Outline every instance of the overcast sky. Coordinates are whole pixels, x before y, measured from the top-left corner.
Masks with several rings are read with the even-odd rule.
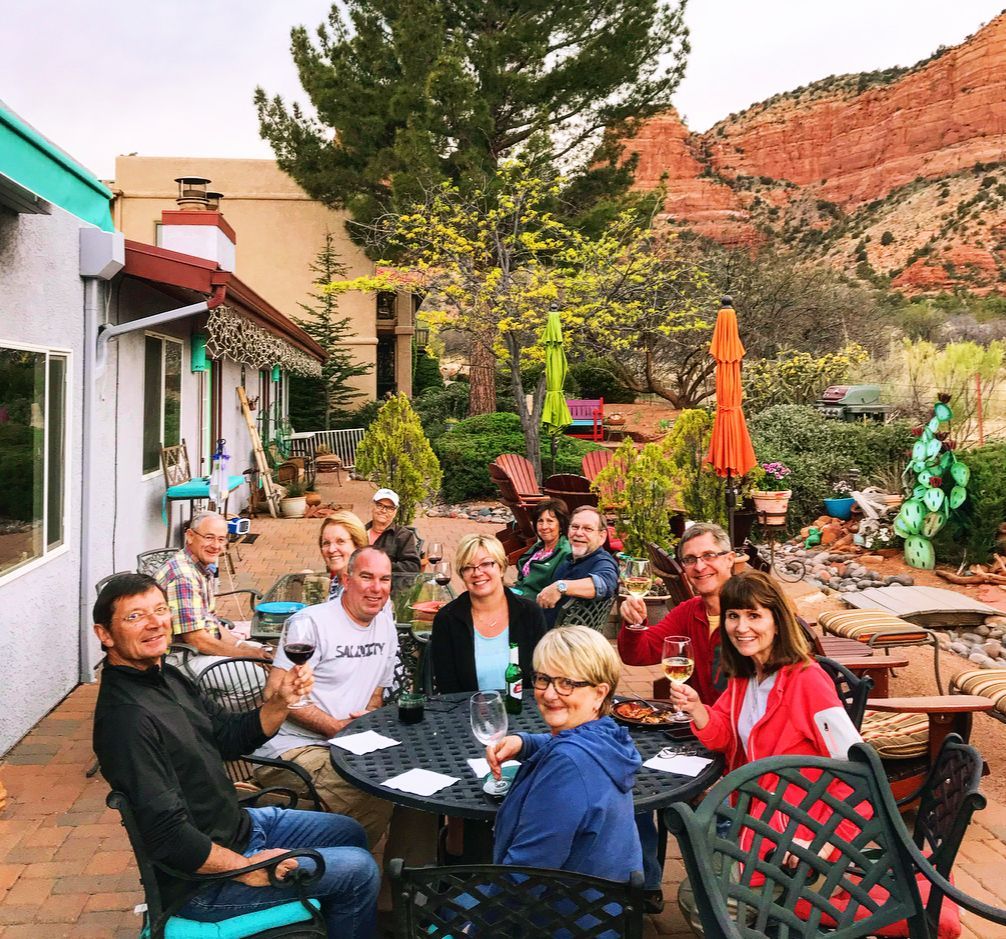
[[[271,157],[270,149],[259,137],[251,95],[257,84],[288,99],[302,97],[288,49],[290,26],[304,24],[312,30],[328,16],[328,0],[170,0],[160,3],[110,0],[92,5],[71,0],[0,0],[3,46],[0,56],[0,100],[102,178],[112,177],[116,154]],[[690,0],[687,14],[693,52],[675,102],[693,130],[704,130],[721,118],[769,96],[832,74],[912,64],[942,45],[955,45],[1001,11],[1005,0],[845,0],[841,4],[799,0]]]

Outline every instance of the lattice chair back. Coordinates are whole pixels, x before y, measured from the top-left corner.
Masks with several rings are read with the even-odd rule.
[[[395,939],[458,939],[466,935],[515,939],[542,939],[555,936],[641,939],[643,924],[643,876],[635,871],[627,884],[571,872],[499,865],[405,868],[402,859],[392,859],[387,866],[392,884],[394,931]]]
[[[712,788],[696,811],[679,802],[664,813],[668,828],[678,836],[701,922],[707,937],[798,939],[827,935],[833,939],[854,939],[905,920],[912,939],[932,939],[935,935],[927,920],[915,878],[912,848],[877,755],[866,744],[852,746],[848,762],[808,756],[770,757],[738,768]],[[783,864],[788,855],[797,860],[793,867]]]
[[[869,696],[874,684],[872,678],[865,676],[858,676],[839,662],[826,657],[818,656],[817,661],[832,680],[840,701],[857,730],[861,727]]]
[[[161,448],[161,462],[166,488],[188,482],[192,477],[186,443],[183,438],[179,445]]]
[[[171,548],[169,549],[158,549],[142,552],[136,556],[137,572],[153,576],[155,572],[159,569],[173,556],[178,553],[178,548]]]
[[[142,935],[146,939],[162,939],[166,936],[185,937],[193,936],[276,937],[326,937],[327,932],[318,901],[305,899],[304,886],[319,879],[324,872],[324,859],[315,851],[304,849],[291,853],[312,861],[317,871],[309,875],[302,867],[293,880],[283,882],[291,888],[289,901],[266,910],[236,916],[211,925],[184,919],[176,915],[179,909],[188,902],[191,892],[166,907],[163,902],[157,880],[157,869],[198,885],[203,889],[219,883],[226,875],[188,875],[158,864],[148,854],[132,807],[124,794],[113,790],[105,799],[108,807],[119,812],[122,824],[126,831],[138,868],[146,905]],[[271,865],[282,858],[277,857],[266,863]],[[248,868],[241,868],[237,873],[247,872]]]
[[[603,630],[609,619],[611,611],[615,598],[602,598],[590,600],[579,598],[572,598],[563,605],[558,614],[555,625],[559,626],[582,625],[599,631]]]

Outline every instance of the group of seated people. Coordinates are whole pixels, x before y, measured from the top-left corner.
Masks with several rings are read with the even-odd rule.
[[[617,650],[599,632],[581,625],[553,627],[557,613],[569,600],[615,598],[618,588],[618,565],[605,549],[606,521],[596,509],[582,507],[569,515],[563,502],[548,499],[535,510],[538,540],[518,562],[515,586],[505,586],[506,556],[500,541],[489,535],[467,535],[458,545],[454,565],[466,590],[436,613],[430,645],[435,691],[442,693],[501,689],[512,642],[549,732],[508,736],[485,752],[494,774],[508,758],[522,760],[512,787],[497,813],[494,829],[450,819],[438,834],[435,815],[402,809],[353,788],[333,771],[326,740],[378,705],[393,676],[398,641],[390,602],[394,561],[381,547],[395,512],[384,512],[377,536],[348,511],[326,517],[318,542],[333,584],[328,601],[296,612],[286,628],[310,631],[317,649],[307,665],[295,666],[278,646],[260,709],[231,715],[198,693],[191,677],[165,660],[172,631],[206,655],[243,655],[247,647],[214,634],[212,594],[199,593],[221,548],[218,516],[197,516],[180,553],[155,578],[122,574],[105,585],[94,608],[95,630],[107,656],[95,715],[94,746],[107,782],[127,795],[152,858],[187,874],[227,872],[294,848],[317,848],[327,862],[324,878],[313,886],[332,936],[372,936],[380,876],[370,853],[386,833],[385,858],[404,857],[410,863],[491,858],[497,863],[562,869],[623,881],[642,869],[650,911],[663,906],[656,829],[652,815],[635,816],[632,791],[641,760],[626,729],[609,716],[622,665],[659,665],[665,635],[690,637],[696,665],[688,685],[672,685],[672,701],[691,715],[693,732],[706,747],[725,753],[729,770],[769,754],[844,755],[857,736],[825,671],[816,664],[789,602],[769,577],[752,571],[732,576],[734,556],[727,535],[716,524],[693,524],[678,544],[678,556],[696,596],[650,625],[643,600],[623,599]],[[296,762],[307,771],[329,812],[240,807],[222,761],[253,752]],[[221,883],[184,902],[179,915],[208,922],[288,901],[290,895],[261,872]],[[164,898],[182,901],[191,887],[161,870],[158,876]],[[262,785],[292,785],[280,768],[257,770]],[[686,882],[678,897],[697,934],[701,932]],[[198,592],[200,615],[178,612]],[[397,509],[397,496],[388,489],[375,494]],[[310,693],[310,705],[290,710],[301,693]],[[220,644],[192,641],[197,628]],[[298,863],[284,860],[280,876]]]

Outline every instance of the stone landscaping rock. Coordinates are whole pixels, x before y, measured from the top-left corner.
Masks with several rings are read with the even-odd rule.
[[[988,637],[990,634],[990,627],[984,624],[980,624],[973,629],[979,635],[983,637]]]
[[[953,651],[962,655],[967,655],[969,651],[970,647],[968,644],[959,640],[951,641],[948,647]]]
[[[993,667],[994,663],[988,656],[981,652],[973,652],[968,656],[968,660],[977,665],[984,668]]]
[[[990,639],[984,643],[982,647],[985,653],[992,658],[997,658],[1001,656],[1003,651],[1003,643],[996,639]]]

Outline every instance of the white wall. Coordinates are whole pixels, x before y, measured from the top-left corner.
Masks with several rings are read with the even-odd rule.
[[[46,559],[0,577],[0,752],[4,753],[77,684],[79,665],[79,617],[82,381],[83,377],[83,289],[78,262],[78,232],[82,222],[54,206],[51,215],[14,215],[0,209],[0,345],[7,342],[70,350],[67,411],[70,423],[65,471],[70,481],[64,545]]]

